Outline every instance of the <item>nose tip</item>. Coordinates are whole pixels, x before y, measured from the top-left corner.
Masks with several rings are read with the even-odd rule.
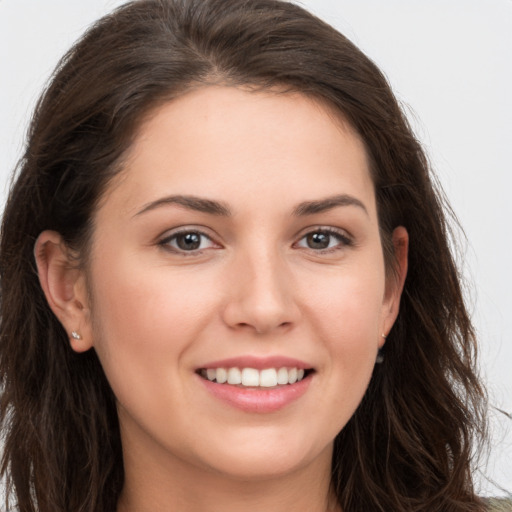
[[[277,296],[271,289],[261,290],[257,290],[254,286],[246,290],[243,297],[234,298],[229,303],[225,309],[224,315],[225,321],[229,326],[233,328],[253,330],[257,334],[264,334],[279,328],[283,329],[294,323],[294,306],[285,297]]]
[[[265,334],[275,330],[288,328],[298,321],[299,309],[295,300],[292,281],[286,270],[275,265],[267,265],[242,266],[240,274],[233,272],[231,276],[229,299],[224,310],[224,321],[231,328],[250,330],[259,335]]]
[[[273,307],[267,304],[250,305],[246,303],[240,305],[242,315],[239,320],[231,325],[238,328],[252,330],[258,335],[262,335],[280,328],[283,329],[292,324],[291,320],[286,318],[283,308]]]

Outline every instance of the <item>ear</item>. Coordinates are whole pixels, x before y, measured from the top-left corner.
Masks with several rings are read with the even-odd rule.
[[[402,225],[394,229],[392,236],[392,242],[394,251],[395,267],[389,274],[387,278],[385,296],[383,307],[383,314],[381,330],[382,336],[379,343],[380,348],[384,344],[385,339],[392,327],[398,315],[401,297],[407,273],[408,263],[408,253],[409,239],[407,230]]]
[[[34,254],[40,283],[50,307],[68,334],[71,346],[75,351],[80,352],[86,351],[92,347],[92,335],[89,302],[84,272],[77,265],[76,256],[63,240],[60,234],[54,231],[44,231],[39,235],[34,247]]]

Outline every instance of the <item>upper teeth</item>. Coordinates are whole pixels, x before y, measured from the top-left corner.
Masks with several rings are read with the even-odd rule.
[[[241,369],[234,367],[232,368],[211,368],[201,371],[202,376],[211,381],[215,381],[222,384],[227,382],[228,384],[255,387],[271,387],[279,385],[292,384],[303,379],[305,373],[304,369],[282,367],[278,369],[274,368],[259,370],[252,368],[245,368]]]

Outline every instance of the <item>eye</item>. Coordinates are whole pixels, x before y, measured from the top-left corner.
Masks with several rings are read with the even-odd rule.
[[[196,230],[185,230],[172,234],[159,242],[160,245],[175,252],[196,252],[216,246],[216,245],[208,235]]]
[[[334,250],[353,244],[350,238],[342,233],[332,229],[318,229],[308,233],[299,240],[297,244],[298,247],[305,248],[317,251]]]

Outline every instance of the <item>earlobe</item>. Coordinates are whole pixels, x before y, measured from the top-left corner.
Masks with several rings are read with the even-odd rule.
[[[408,252],[409,240],[408,233],[405,227],[399,226],[393,231],[392,238],[392,242],[394,251],[395,267],[393,272],[388,276],[386,288],[386,311],[383,320],[381,346],[382,346],[398,315],[401,297],[405,282],[408,266]]]
[[[83,272],[77,265],[76,258],[73,253],[63,240],[60,234],[54,231],[44,231],[39,235],[34,247],[34,254],[38,272],[39,280],[47,301],[50,307],[68,334],[71,347],[78,352],[86,351],[92,347],[92,334],[90,324],[90,313],[88,305],[89,301],[85,284],[85,277]]]

